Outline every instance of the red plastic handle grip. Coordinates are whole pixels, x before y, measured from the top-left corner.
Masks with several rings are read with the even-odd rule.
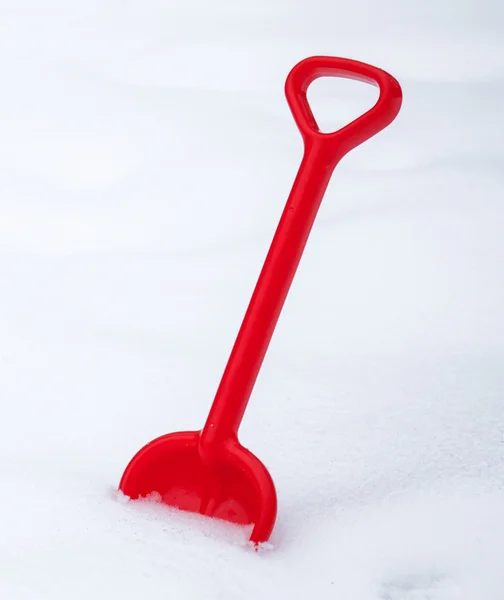
[[[396,79],[386,72],[369,64],[346,58],[323,56],[313,56],[300,61],[290,72],[285,83],[285,94],[293,116],[306,145],[320,145],[327,156],[332,155],[336,163],[347,153],[389,125],[399,112],[402,100],[402,94],[400,86]],[[332,133],[321,132],[314,117],[306,96],[307,89],[314,80],[324,76],[340,77],[372,84],[379,87],[380,95],[375,105],[365,113],[344,127]]]
[[[380,131],[393,121],[401,106],[402,94],[398,83],[391,75],[373,66],[349,59],[333,57],[315,56],[306,59],[297,64],[288,75],[285,86],[288,103],[305,143],[304,155],[258,280],[202,433],[200,448],[208,456],[225,441],[236,437],[244,412],[304,249],[318,210],[333,171],[338,162],[346,153]],[[333,133],[321,133],[306,99],[307,88],[314,79],[324,76],[334,76],[354,79],[374,84],[380,88],[379,98],[375,106],[346,126]]]

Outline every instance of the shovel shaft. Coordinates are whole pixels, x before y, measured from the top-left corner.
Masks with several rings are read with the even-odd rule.
[[[307,152],[304,157],[263,266],[219,386],[202,435],[201,444],[212,444],[230,436],[236,435],[246,407],[303,252],[319,206],[333,170],[329,168],[321,169],[316,152]],[[307,193],[307,183],[312,182]]]
[[[304,155],[263,266],[219,386],[207,420],[201,434],[200,449],[210,455],[227,440],[235,438],[274,331],[307,242],[311,230],[334,168],[346,153],[388,125],[395,117],[401,105],[401,90],[395,79],[383,71],[372,66],[347,59],[328,57],[311,57],[294,66],[286,82],[286,95],[295,120],[304,140]],[[307,86],[318,77],[327,75],[356,79],[380,86],[380,96],[374,107],[353,122],[336,132],[328,134],[320,132],[306,98]]]

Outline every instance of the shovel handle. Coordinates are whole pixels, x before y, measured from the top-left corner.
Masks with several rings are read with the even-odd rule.
[[[227,441],[236,439],[239,426],[304,249],[319,207],[335,166],[344,155],[391,123],[400,109],[402,94],[398,82],[387,73],[375,67],[349,59],[329,57],[310,57],[297,64],[291,71],[286,81],[285,91],[290,108],[305,143],[304,155],[251,299],[200,438],[200,453],[210,460],[215,453],[224,448]],[[321,76],[345,77],[377,85],[380,89],[379,99],[373,108],[338,131],[328,134],[320,132],[306,97],[307,88],[312,81]]]
[[[399,112],[402,100],[402,94],[400,86],[396,79],[386,72],[369,64],[346,58],[323,56],[313,56],[300,61],[288,75],[285,86],[285,94],[294,119],[303,138],[306,150],[317,149],[329,163],[335,166],[345,154],[379,132],[391,123]],[[307,99],[307,89],[314,80],[326,76],[356,80],[377,86],[381,92],[375,105],[365,113],[337,131],[330,133],[324,133],[320,131]]]

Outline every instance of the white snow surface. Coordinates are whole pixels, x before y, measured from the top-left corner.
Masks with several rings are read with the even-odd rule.
[[[203,599],[504,600],[504,590],[504,9],[501,0],[420,1],[236,0],[0,0],[0,448],[0,598],[8,600]],[[148,441],[167,432],[202,427],[301,157],[302,143],[283,95],[285,75],[301,59],[318,53],[355,58],[386,69],[400,81],[404,94],[403,107],[394,124],[344,158],[334,173],[241,427],[241,441],[267,465],[277,486],[280,510],[271,543],[256,553],[246,544],[247,530],[154,505],[130,502],[116,492],[120,476],[133,454]],[[326,79],[316,82],[308,95],[325,130],[343,125],[373,104],[377,90],[364,84]]]

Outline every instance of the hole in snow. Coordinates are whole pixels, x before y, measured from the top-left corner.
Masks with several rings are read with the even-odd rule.
[[[363,114],[375,104],[379,95],[379,88],[367,83],[336,77],[322,77],[312,82],[307,91],[307,98],[317,123],[321,131],[325,133],[336,131]]]

